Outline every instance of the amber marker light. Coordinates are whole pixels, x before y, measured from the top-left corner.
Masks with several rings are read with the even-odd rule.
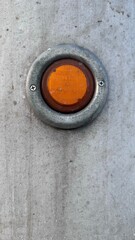
[[[69,59],[62,59],[56,61],[50,65],[44,73],[41,82],[41,92],[43,97],[45,101],[50,107],[56,111],[64,113],[73,113],[82,110],[91,100],[94,94],[95,90],[95,81],[92,73],[89,68],[88,68],[81,62],[77,60]]]

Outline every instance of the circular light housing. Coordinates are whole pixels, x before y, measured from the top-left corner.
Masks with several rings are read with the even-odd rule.
[[[79,111],[85,107],[89,103],[92,98],[95,91],[95,83],[94,78],[91,71],[84,64],[79,61],[71,59],[61,59],[63,60],[58,60],[51,64],[44,73],[42,78],[41,85],[41,91],[44,99],[49,106],[56,111],[58,111],[64,113],[71,113]]]
[[[41,54],[34,62],[31,67],[27,77],[26,86],[26,91],[29,102],[35,112],[43,122],[55,127],[65,129],[71,129],[79,127],[93,120],[99,113],[102,109],[106,101],[108,93],[108,77],[105,69],[103,65],[100,61],[92,52],[87,49],[71,44],[62,44],[55,47],[50,48],[46,51]]]

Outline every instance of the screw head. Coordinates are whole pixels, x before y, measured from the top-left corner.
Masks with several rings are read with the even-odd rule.
[[[36,89],[36,85],[32,84],[30,87],[30,89],[33,93]]]
[[[103,80],[100,80],[99,82],[99,86],[101,87],[105,86],[103,85],[105,84]]]

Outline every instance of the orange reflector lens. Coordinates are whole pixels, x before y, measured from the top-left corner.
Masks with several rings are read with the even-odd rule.
[[[43,76],[41,84],[41,90],[43,97],[49,106],[55,110],[60,112],[69,113],[75,112],[80,110],[86,106],[88,104],[92,97],[94,93],[95,89],[95,82],[92,74],[90,70],[82,63],[76,60],[68,59],[63,59],[55,62],[46,70]]]
[[[48,89],[52,98],[58,102],[59,103],[65,105],[71,105],[76,103],[83,98],[86,92],[87,88],[87,82],[86,78],[84,74],[80,69],[75,66],[69,65],[65,65],[57,67],[55,72],[52,72],[48,78]]]

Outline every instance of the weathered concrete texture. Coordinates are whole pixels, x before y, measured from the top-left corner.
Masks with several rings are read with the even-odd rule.
[[[134,66],[135,58],[135,29],[134,25],[135,19],[135,0],[117,0],[97,0],[93,1],[87,0],[54,0],[50,1],[40,0],[13,0],[0,0],[0,47],[1,51],[0,58],[0,136],[1,141],[0,158],[0,240],[102,240],[135,240],[135,127],[135,95],[134,91],[135,77],[135,70]],[[110,94],[106,106],[98,118],[90,125],[82,129],[69,131],[57,130],[45,125],[35,116],[27,103],[25,96],[25,81],[30,66],[37,56],[49,47],[63,42],[81,45],[90,49],[100,58],[108,71],[110,79]]]

